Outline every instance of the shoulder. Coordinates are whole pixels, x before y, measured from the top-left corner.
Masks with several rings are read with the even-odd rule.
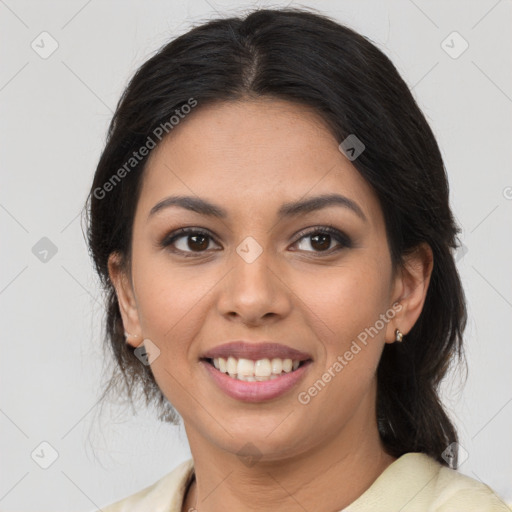
[[[417,452],[403,454],[389,466],[385,470],[363,494],[342,512],[361,512],[371,510],[400,510],[404,512],[511,512],[511,510],[499,496],[488,486],[481,482],[443,465],[433,458],[425,454]]]
[[[101,508],[101,512],[146,512],[150,510],[153,512],[181,512],[182,505],[185,489],[193,473],[193,460],[189,459],[180,464],[175,469],[168,473],[151,485],[123,499]]]
[[[494,490],[484,483],[447,467],[440,465],[432,490],[433,498],[432,509],[441,512],[455,512],[459,510],[485,512],[509,512],[512,510],[501,498]]]

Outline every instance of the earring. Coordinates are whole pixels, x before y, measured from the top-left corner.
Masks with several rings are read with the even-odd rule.
[[[398,329],[396,329],[395,332],[395,341],[398,342],[402,342],[403,340],[403,333]]]
[[[125,338],[137,338],[140,336],[136,335],[132,335],[125,331],[124,334]]]

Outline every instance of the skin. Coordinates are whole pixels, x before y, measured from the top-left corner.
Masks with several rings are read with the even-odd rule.
[[[193,507],[202,512],[233,510],[328,511],[343,509],[361,495],[394,460],[381,443],[376,422],[376,370],[385,343],[394,343],[396,327],[407,335],[422,311],[432,269],[432,253],[428,245],[423,245],[393,274],[382,211],[374,191],[338,148],[338,142],[313,110],[292,103],[268,98],[200,106],[186,117],[150,155],[134,219],[131,269],[124,269],[118,254],[111,254],[108,268],[117,293],[125,329],[135,336],[127,341],[135,347],[148,338],[161,352],[150,365],[160,389],[182,416],[195,465],[196,482],[190,488],[183,506],[184,512]],[[228,397],[214,384],[198,359],[203,352],[229,340],[275,341],[309,353],[314,360],[300,386],[269,402],[245,403]],[[402,307],[368,343],[306,406],[296,399],[327,371],[364,329],[371,326],[398,301]],[[276,212],[283,203],[330,193],[343,194],[357,203],[368,220],[364,221],[348,208],[332,206],[280,221]],[[198,196],[225,208],[229,216],[221,220],[174,206],[147,218],[151,208],[165,197],[176,194]],[[183,226],[207,229],[212,237],[195,241],[184,235],[173,246],[193,256],[188,258],[158,244],[165,236]],[[327,236],[327,250],[310,236],[298,235],[302,229],[332,226],[353,240],[350,248]],[[254,238],[264,251],[253,263],[246,262],[235,250],[248,235]],[[250,441],[261,457],[254,465],[245,464],[237,452]]]

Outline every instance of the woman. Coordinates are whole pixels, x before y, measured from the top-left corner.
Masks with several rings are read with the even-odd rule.
[[[195,28],[165,46],[138,70],[118,105],[90,192],[89,245],[108,296],[107,336],[130,395],[137,387],[161,406],[161,418],[177,422],[177,410],[184,424],[193,457],[149,487],[103,510],[217,511],[221,510],[410,511],[500,511],[509,509],[489,487],[456,471],[459,452],[457,434],[438,397],[438,386],[453,359],[462,357],[462,336],[466,321],[465,299],[453,257],[458,230],[450,209],[447,178],[436,140],[408,89],[389,59],[364,37],[323,16],[301,10],[258,10],[245,17],[215,20]]]

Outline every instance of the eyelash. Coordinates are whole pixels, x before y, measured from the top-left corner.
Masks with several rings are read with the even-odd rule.
[[[304,238],[317,234],[329,235],[342,246],[335,249],[329,249],[325,251],[305,251],[315,253],[319,255],[331,255],[345,248],[351,248],[353,245],[351,239],[342,232],[330,226],[320,226],[318,227],[308,228],[302,231],[297,234],[298,238],[294,245]],[[160,247],[169,249],[169,247],[179,239],[191,235],[199,235],[207,237],[217,243],[208,231],[198,228],[180,228],[164,237],[160,243]],[[175,253],[180,254],[184,257],[199,257],[207,251],[183,251],[175,248],[170,250]]]

